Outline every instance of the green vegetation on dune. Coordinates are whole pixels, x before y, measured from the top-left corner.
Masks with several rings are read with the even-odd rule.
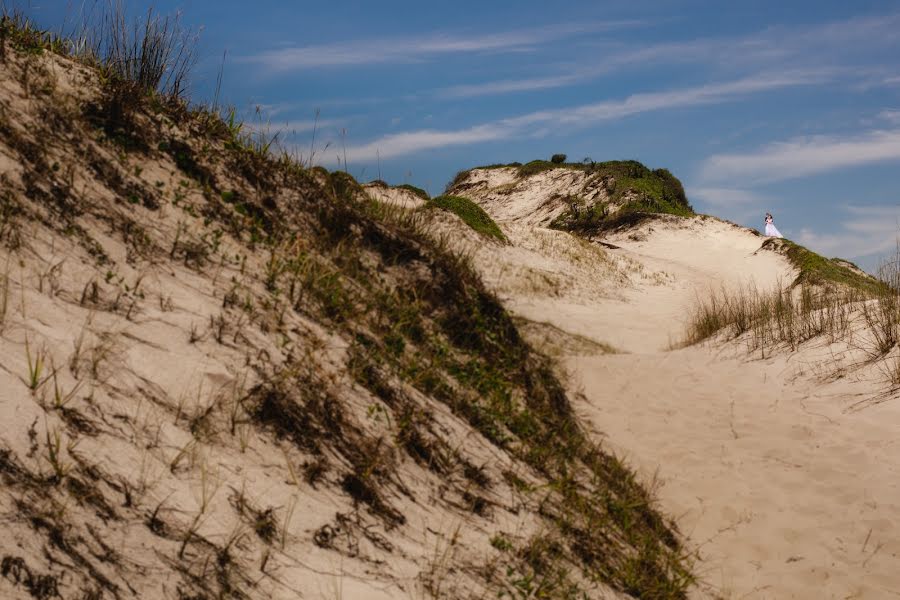
[[[819,285],[827,283],[832,283],[849,286],[864,292],[881,292],[886,284],[875,278],[866,274],[852,263],[841,259],[828,259],[790,240],[778,238],[770,238],[763,242],[762,248],[771,250],[785,256],[791,264],[797,268],[799,272],[794,284],[808,284]]]
[[[392,185],[380,179],[369,181],[368,185],[384,188],[395,189],[402,189],[410,192],[422,199],[426,201],[430,200],[430,195],[423,189],[410,184]]]
[[[606,188],[609,201],[588,207],[578,198],[570,198],[570,208],[551,223],[551,227],[575,232],[586,233],[612,228],[639,220],[647,215],[663,213],[680,216],[692,216],[694,212],[686,196],[681,182],[666,169],[651,170],[637,161],[609,161],[600,163],[588,163],[566,164],[565,168],[581,169]],[[520,174],[524,168],[530,173],[539,172],[559,166],[545,161],[535,161],[520,168]],[[614,212],[612,206],[618,207]]]
[[[691,216],[695,214],[686,196],[681,182],[666,169],[652,170],[635,160],[596,162],[587,160],[577,163],[571,163],[536,160],[524,164],[490,165],[477,169],[515,168],[518,178],[523,179],[551,170],[562,169],[584,172],[595,185],[605,187],[609,196],[608,202],[587,206],[584,200],[576,196],[568,198],[569,208],[549,225],[553,228],[586,234],[638,221],[650,215],[662,213],[683,216]],[[461,187],[471,170],[459,172],[447,190]],[[613,205],[618,210],[610,210]]]
[[[443,195],[429,201],[428,206],[436,207],[453,213],[460,217],[468,226],[483,236],[496,239],[505,243],[507,239],[498,226],[482,208],[469,199],[459,196]]]
[[[430,200],[430,196],[424,189],[414,186],[410,184],[403,184],[395,187],[399,189],[403,189],[411,192],[422,199],[426,201]]]
[[[381,179],[377,179],[370,182],[368,185],[384,188],[397,189],[402,189],[412,193],[423,200],[427,201],[430,200],[430,195],[423,189],[409,184],[391,185]]]

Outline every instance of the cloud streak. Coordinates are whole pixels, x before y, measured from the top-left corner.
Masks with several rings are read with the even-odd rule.
[[[900,110],[891,109],[881,111],[878,115],[877,114],[878,118],[888,122],[894,125],[900,125]]]
[[[860,18],[803,27],[773,27],[748,35],[729,38],[704,38],[681,42],[664,42],[641,47],[601,46],[594,60],[600,66],[586,69],[570,69],[560,74],[457,85],[439,89],[435,95],[456,98],[464,98],[549,89],[581,84],[626,67],[647,67],[666,64],[688,63],[726,66],[730,69],[749,69],[774,71],[792,63],[794,70],[799,64],[806,68],[835,65],[853,54],[896,43],[900,38],[900,18],[895,14],[880,17]],[[882,78],[878,84],[887,85],[900,81],[896,78]]]
[[[533,135],[536,130],[565,127],[584,127],[601,122],[619,119],[642,113],[725,102],[746,95],[786,87],[817,84],[827,80],[827,75],[819,72],[794,72],[787,74],[772,76],[763,74],[732,81],[672,90],[634,94],[623,99],[599,102],[569,108],[538,111],[458,130],[444,131],[428,129],[389,135],[363,145],[348,148],[348,154],[356,161],[372,160],[377,156],[385,159],[437,148],[500,140]]]
[[[510,121],[525,125],[542,122],[552,123],[558,125],[580,125],[615,119],[646,112],[719,103],[733,98],[780,88],[792,87],[822,83],[828,79],[828,74],[824,72],[794,72],[774,75],[763,74],[744,78],[728,82],[709,84],[674,90],[634,94],[622,100],[600,102],[567,109],[536,112]]]
[[[511,79],[474,84],[465,84],[447,87],[437,90],[436,95],[441,97],[458,98],[466,98],[519,92],[536,91],[557,88],[575,84],[592,78],[598,74],[580,72],[570,74],[535,78]]]
[[[609,21],[605,22],[556,24],[544,27],[474,35],[436,33],[426,36],[409,36],[351,41],[328,44],[281,48],[239,58],[240,62],[260,65],[272,74],[326,67],[343,67],[378,64],[421,62],[425,59],[441,55],[530,51],[544,44],[561,39],[638,25],[639,21]]]
[[[826,255],[848,257],[852,259],[886,255],[896,250],[900,232],[900,205],[889,206],[848,206],[844,209],[850,216],[842,222],[842,228],[836,232],[821,234],[806,228],[802,229],[797,237],[798,242]]]
[[[701,168],[701,177],[707,181],[732,181],[737,180],[764,183],[800,178],[839,169],[900,160],[900,129],[870,131],[862,135],[845,137],[829,136],[816,136],[796,138],[787,141],[772,143],[754,152],[716,155],[707,158]]]
[[[690,200],[698,199],[706,204],[711,206],[724,208],[743,207],[749,205],[764,205],[771,201],[768,197],[749,190],[723,187],[692,187],[687,190]]]

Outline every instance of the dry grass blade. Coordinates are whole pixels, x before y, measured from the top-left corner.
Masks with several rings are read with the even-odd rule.
[[[9,273],[9,266],[8,261],[6,268],[0,279],[0,332],[1,334],[6,323],[6,318],[8,313],[9,303],[9,290],[10,286]]]
[[[28,369],[28,378],[24,381],[33,394],[47,379],[42,377],[43,371],[45,366],[46,352],[43,348],[33,356],[31,350],[28,337],[26,335],[25,345],[26,357]]]

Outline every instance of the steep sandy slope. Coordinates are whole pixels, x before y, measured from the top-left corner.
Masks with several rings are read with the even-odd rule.
[[[514,323],[464,259],[431,238],[428,218],[371,201],[352,178],[270,155],[215,115],[141,90],[47,51],[47,37],[1,21],[0,48],[0,482],[0,598],[363,598],[574,597],[683,597],[693,578],[679,536],[626,468],[587,439],[546,359],[523,341]]]
[[[793,353],[782,349],[762,360],[745,349],[743,337],[734,342],[668,351],[664,349],[683,337],[687,313],[710,290],[753,284],[761,289],[793,281],[798,272],[783,255],[761,249],[763,239],[754,232],[708,217],[660,217],[603,233],[601,245],[542,227],[567,210],[565,198],[586,193],[583,177],[564,168],[518,179],[515,169],[476,169],[460,176],[450,192],[468,196],[490,212],[512,241],[511,246],[469,244],[486,279],[517,314],[614,347],[626,353],[585,352],[577,346],[558,344],[570,373],[570,388],[580,392],[579,414],[594,425],[597,437],[639,466],[642,477],[659,485],[659,495],[700,551],[704,586],[695,595],[734,598],[888,598],[900,588],[900,479],[896,427],[900,420],[900,403],[876,364],[860,365],[859,345],[865,337],[858,316],[851,328],[859,333],[849,343],[815,339]],[[543,281],[544,285],[521,285],[528,281]]]
[[[479,204],[496,219],[504,223],[518,223],[528,225],[547,225],[567,207],[563,199],[567,194],[581,194],[591,181],[584,172],[566,169],[552,169],[525,179],[519,177],[517,167],[500,167],[473,170],[456,179],[448,192],[478,199]],[[590,197],[606,195],[605,190],[600,186],[592,186]]]

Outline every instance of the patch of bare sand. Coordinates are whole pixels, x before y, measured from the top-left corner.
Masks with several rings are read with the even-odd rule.
[[[896,423],[900,422],[900,402],[885,402],[861,411],[845,412],[846,402],[860,392],[860,382],[841,382],[828,385],[793,377],[801,356],[780,357],[763,361],[718,357],[708,348],[691,348],[672,352],[617,356],[571,357],[567,363],[584,395],[578,413],[605,436],[608,446],[627,457],[646,478],[659,474],[659,498],[701,553],[700,573],[713,592],[727,598],[885,598],[900,588],[900,530],[900,472]]]
[[[877,376],[825,384],[820,376],[830,353],[826,346],[758,361],[731,345],[720,351],[711,346],[660,352],[660,342],[678,338],[693,295],[711,287],[737,285],[751,280],[764,287],[791,275],[777,257],[754,254],[746,236],[729,235],[716,224],[717,231],[676,230],[648,231],[646,239],[628,245],[631,256],[652,268],[665,268],[675,277],[665,285],[631,289],[625,302],[597,306],[595,312],[609,332],[602,338],[632,350],[632,355],[569,357],[564,363],[573,375],[572,386],[582,392],[579,414],[606,438],[607,444],[636,465],[645,478],[660,477],[659,498],[700,552],[704,592],[729,598],[876,598],[900,588],[898,518],[900,514],[896,433],[900,404],[888,402],[860,412],[846,412],[854,401],[880,393]],[[584,327],[575,318],[569,327]],[[587,311],[575,317],[588,320]]]

